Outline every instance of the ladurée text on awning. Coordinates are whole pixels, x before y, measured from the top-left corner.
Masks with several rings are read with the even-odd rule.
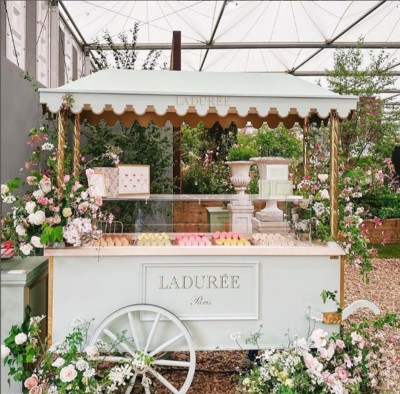
[[[221,106],[225,107],[229,107],[230,103],[230,98],[223,96],[176,96],[176,106],[196,106],[221,107]]]

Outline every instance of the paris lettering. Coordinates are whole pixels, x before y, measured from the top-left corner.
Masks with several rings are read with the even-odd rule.
[[[239,289],[240,285],[239,281],[240,277],[237,275],[232,275],[224,274],[222,275],[207,275],[197,276],[199,275],[191,276],[187,275],[167,277],[163,275],[159,277],[160,280],[159,285],[159,289],[164,290],[176,290],[199,289]]]
[[[203,306],[212,305],[212,303],[210,299],[207,299],[200,295],[192,297],[192,299],[190,303],[191,306],[196,306],[194,305]]]

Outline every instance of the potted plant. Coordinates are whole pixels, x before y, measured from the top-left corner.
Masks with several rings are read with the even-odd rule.
[[[239,197],[245,197],[245,191],[251,179],[248,172],[253,163],[249,160],[257,151],[255,147],[255,141],[254,137],[242,134],[238,135],[238,136],[238,144],[233,145],[228,152],[228,161],[225,163],[230,167],[232,175],[230,179]]]

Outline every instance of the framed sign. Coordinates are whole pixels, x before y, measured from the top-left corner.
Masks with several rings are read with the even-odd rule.
[[[230,264],[224,263],[142,263],[141,303],[159,305],[172,311],[182,320],[254,320],[258,318],[258,299],[259,293],[258,262],[251,262]],[[141,317],[146,321],[146,316]]]
[[[150,194],[150,165],[119,165],[118,168],[119,172],[118,177],[118,194],[121,196],[146,196]]]
[[[95,172],[91,174],[88,178],[88,183],[89,187],[91,190],[92,195],[95,196],[107,197],[106,185],[104,173],[101,171],[95,171]]]

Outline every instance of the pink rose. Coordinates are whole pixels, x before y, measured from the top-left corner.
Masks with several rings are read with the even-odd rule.
[[[348,380],[349,372],[343,368],[339,367],[340,368],[336,368],[336,372],[340,380],[345,383]]]
[[[95,206],[96,204],[98,207],[102,206],[103,202],[103,201],[101,196],[95,196],[94,199]]]
[[[65,183],[69,181],[70,179],[70,175],[65,175],[63,180],[64,182]]]
[[[46,205],[48,202],[48,198],[44,197],[42,198],[37,199],[38,204],[42,205]]]
[[[335,379],[334,375],[330,374],[330,372],[328,371],[324,371],[322,375],[325,382],[330,386],[331,386],[335,383]]]
[[[51,191],[51,179],[44,175],[39,183],[40,187],[43,192],[43,193],[47,193]]]
[[[28,176],[27,179],[27,183],[30,185],[34,185],[36,182],[36,177],[34,176]]]
[[[30,389],[36,386],[37,386],[38,382],[38,378],[36,374],[33,374],[33,375],[25,380],[24,385],[27,389]]]
[[[29,391],[29,394],[41,394],[42,392],[42,387],[36,386],[32,387]]]
[[[326,349],[322,347],[318,349],[319,355],[320,353],[321,358],[326,359],[328,358],[328,353],[327,349]]]
[[[336,341],[336,345],[338,349],[343,350],[345,348],[345,344],[343,340],[339,339],[337,340]]]
[[[84,214],[88,210],[89,204],[86,200],[85,202],[84,202],[80,204],[79,204],[78,208],[80,213]]]

